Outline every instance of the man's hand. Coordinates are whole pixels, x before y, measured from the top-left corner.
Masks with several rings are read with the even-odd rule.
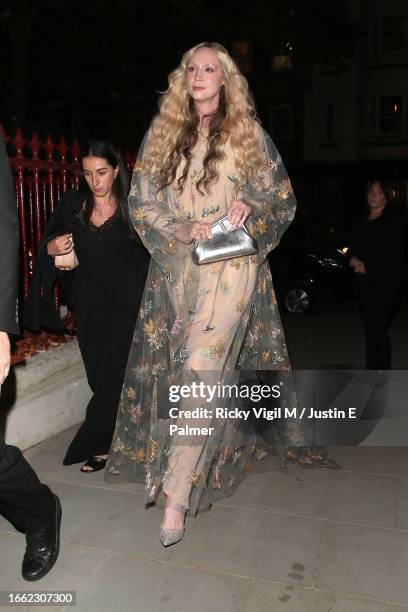
[[[0,332],[0,386],[4,381],[9,373],[11,360],[10,345],[8,334],[4,332]]]

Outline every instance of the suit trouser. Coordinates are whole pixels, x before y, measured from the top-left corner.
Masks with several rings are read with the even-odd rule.
[[[30,534],[38,531],[55,510],[55,499],[50,489],[45,485],[41,484],[36,474],[17,447],[6,445],[2,432],[0,432],[0,513],[4,514],[18,529]]]

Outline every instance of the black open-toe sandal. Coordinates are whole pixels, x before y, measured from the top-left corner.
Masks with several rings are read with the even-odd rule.
[[[107,461],[107,459],[102,458],[93,456],[84,463],[80,471],[84,473],[91,473],[104,469],[106,465]],[[83,469],[84,467],[90,468],[92,469]]]

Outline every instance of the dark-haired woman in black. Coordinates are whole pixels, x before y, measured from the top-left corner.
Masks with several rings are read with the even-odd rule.
[[[55,269],[53,257],[68,254],[74,249],[80,265],[74,271],[62,273],[70,278],[70,303],[75,309],[78,340],[88,379],[93,395],[88,405],[85,420],[70,445],[63,461],[64,465],[86,461],[80,470],[87,473],[104,468],[114,430],[119,400],[129,352],[149,264],[149,256],[142,246],[129,221],[127,202],[127,176],[119,155],[110,144],[102,142],[93,142],[86,148],[82,157],[82,176],[79,190],[66,192],[45,231],[36,266],[43,281],[48,278],[47,268]],[[39,326],[30,322],[30,311],[26,319],[28,327],[35,328]],[[40,326],[54,327],[42,319]]]
[[[364,217],[356,222],[352,230],[349,262],[355,273],[356,291],[364,327],[366,350],[366,370],[386,370],[391,368],[391,344],[388,331],[397,310],[399,292],[404,276],[404,259],[406,232],[404,216],[393,205],[390,188],[382,181],[375,179],[368,182],[367,197],[367,208]]]

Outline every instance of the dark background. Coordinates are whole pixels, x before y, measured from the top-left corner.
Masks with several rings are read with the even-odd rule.
[[[407,51],[407,31],[380,25],[394,16],[406,25],[406,15],[401,15],[401,1],[376,1],[375,21],[370,20],[370,4],[364,0],[349,2],[338,0],[253,0],[241,4],[203,0],[156,0],[152,2],[132,0],[0,0],[0,120],[10,136],[20,127],[27,138],[35,131],[42,140],[50,133],[57,140],[63,135],[68,143],[99,137],[109,139],[123,148],[135,151],[157,108],[158,92],[166,90],[168,73],[177,66],[184,51],[199,42],[212,39],[226,46],[236,59],[248,79],[263,125],[272,135],[288,168],[301,206],[341,231],[347,231],[352,219],[362,207],[365,180],[369,175],[390,173],[400,187],[402,200],[406,197],[406,155],[395,152],[385,160],[382,151],[368,159],[364,154],[327,160],[324,152],[337,144],[330,136],[335,117],[328,106],[326,121],[326,137],[320,156],[308,155],[308,141],[318,128],[305,110],[305,97],[313,90],[315,71],[323,69],[330,77],[349,72],[378,22],[380,26],[379,44],[403,45]],[[405,124],[402,141],[407,141]],[[395,88],[401,77],[396,73]]]
[[[353,54],[354,40],[360,28],[347,17],[343,2],[328,2],[324,0],[257,0],[242,5],[201,0],[157,0],[151,2],[132,0],[45,0],[41,2],[30,0],[3,0],[1,14],[1,43],[2,63],[1,100],[6,126],[24,126],[83,138],[100,133],[133,147],[156,110],[157,92],[166,90],[168,73],[177,66],[184,51],[201,41],[215,40],[231,49],[235,41],[249,41],[251,49],[248,57],[242,59],[252,64],[244,66],[261,114],[270,74],[270,58],[283,50],[291,55],[298,77],[307,85],[314,62],[324,60],[339,68],[346,67],[345,58]]]

